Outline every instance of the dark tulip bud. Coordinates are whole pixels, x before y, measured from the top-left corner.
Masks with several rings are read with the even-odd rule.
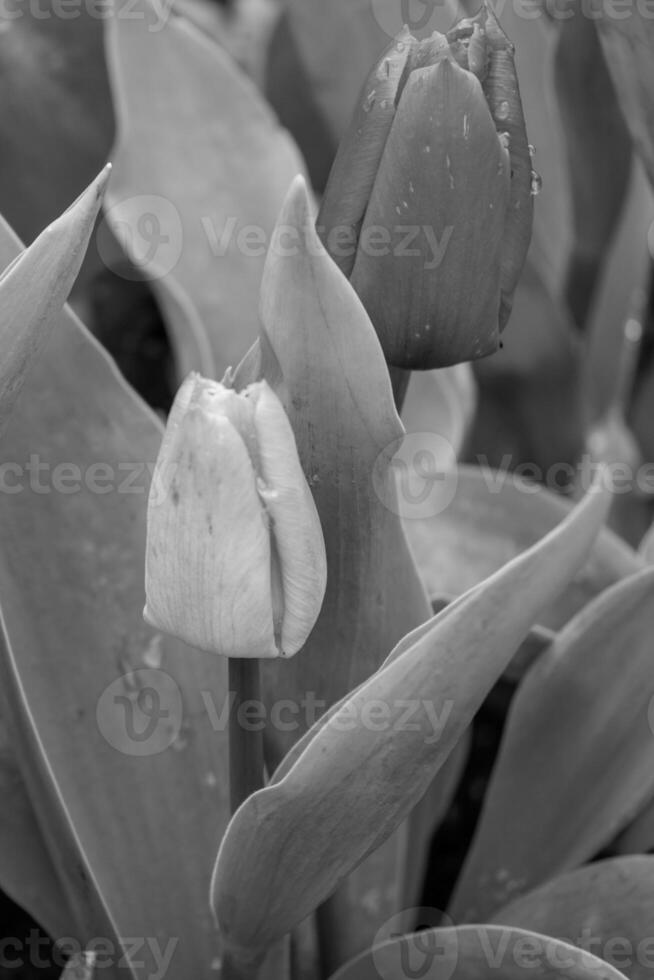
[[[495,351],[510,312],[513,295],[525,258],[532,227],[532,177],[531,164],[511,45],[487,6],[474,18],[462,21],[446,36],[437,33],[420,42],[405,31],[379,61],[368,78],[350,130],[343,141],[329,181],[317,226],[327,249],[357,290],[376,328],[389,364],[402,368],[427,369],[479,358]]]

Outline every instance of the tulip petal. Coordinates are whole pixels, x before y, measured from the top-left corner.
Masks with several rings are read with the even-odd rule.
[[[318,513],[299,461],[293,430],[280,401],[267,384],[262,381],[255,408],[254,422],[258,440],[262,475],[267,487],[263,493],[265,505],[272,522],[272,529],[281,567],[284,603],[281,639],[282,655],[292,656],[303,646],[319,614],[325,592],[327,571],[323,537]]]
[[[243,440],[228,419],[192,405],[168,442],[166,455],[160,455],[152,480],[157,491],[149,497],[146,563],[146,618],[151,624],[203,650],[239,657],[275,657],[278,653],[274,640],[271,597],[269,532],[257,490],[255,471]]]
[[[440,367],[486,355],[496,349],[499,341],[500,271],[502,240],[509,197],[509,158],[499,140],[478,79],[446,57],[432,67],[414,71],[406,83],[387,143],[367,210],[351,281],[372,319],[389,363],[399,367]]]
[[[532,165],[514,59],[514,46],[505,34],[487,2],[483,7],[473,24],[481,24],[489,53],[488,64],[482,86],[498,131],[508,134],[508,147],[511,161],[510,200],[503,237],[501,271],[502,304],[500,318],[500,329],[504,328],[511,312],[513,295],[525,261],[531,237],[533,216],[532,177]],[[471,62],[470,71],[475,70]]]
[[[356,244],[376,176],[395,114],[398,89],[414,40],[406,28],[384,53],[366,80],[351,122],[341,143],[330,174],[317,221],[317,230],[328,252],[345,275],[350,276],[356,257]]]

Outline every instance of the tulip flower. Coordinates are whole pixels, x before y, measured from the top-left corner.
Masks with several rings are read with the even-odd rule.
[[[447,36],[436,33],[422,42],[405,30],[382,57],[369,76],[351,127],[342,143],[329,180],[317,226],[328,251],[354,285],[375,326],[388,363],[399,368],[428,369],[482,357],[495,351],[511,310],[512,300],[531,236],[532,194],[538,190],[537,175],[533,174],[513,58],[513,48],[487,6],[476,17],[460,22]]]
[[[267,658],[293,655],[303,646],[320,612],[326,584],[326,561],[323,537],[315,505],[300,465],[292,429],[279,399],[264,380],[240,392],[192,373],[182,385],[174,403],[156,465],[148,508],[145,618],[158,629],[177,636],[193,646],[230,657]]]

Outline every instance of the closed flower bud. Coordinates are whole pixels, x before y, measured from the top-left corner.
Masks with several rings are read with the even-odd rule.
[[[292,656],[303,646],[320,612],[326,584],[326,557],[319,518],[297,454],[293,432],[280,401],[264,380],[240,392],[192,374],[182,385],[172,409],[153,476],[148,509],[145,619],[157,628],[177,636],[192,646],[232,657],[261,657]]]
[[[447,36],[436,33],[422,42],[405,32],[384,55],[367,80],[355,119],[338,152],[318,220],[318,228],[327,249],[357,290],[378,333],[388,363],[397,367],[429,369],[482,357],[495,351],[509,315],[513,296],[526,255],[532,227],[531,164],[513,58],[513,48],[487,6],[476,17],[459,23]]]

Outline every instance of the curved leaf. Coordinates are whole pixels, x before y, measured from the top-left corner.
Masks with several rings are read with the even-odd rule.
[[[651,667],[651,637],[654,626],[654,570],[648,568],[613,586],[584,608],[561,632],[524,679],[511,706],[500,752],[495,766],[477,831],[454,895],[450,912],[459,921],[483,920],[513,897],[589,859],[627,824],[650,797],[654,788],[654,741],[648,716],[654,691]]]
[[[602,861],[556,878],[513,902],[494,916],[494,922],[546,934],[571,943],[605,960],[632,980],[650,980],[654,966],[652,951],[652,923],[654,919],[654,857],[629,857]]]
[[[220,46],[185,21],[148,0],[119,0],[108,28],[107,55],[119,123],[114,175],[109,189],[107,219],[136,265],[144,270],[162,304],[176,347],[182,372],[192,367],[219,378],[243,356],[258,334],[258,297],[266,250],[277,215],[293,177],[304,169],[298,152],[255,89]],[[187,311],[187,319],[178,319],[180,304]]]
[[[540,608],[565,587],[570,576],[584,560],[604,518],[609,501],[595,486],[584,503],[548,536],[430,622],[405,638],[384,667],[359,688],[316,734],[283,779],[251,796],[234,815],[220,848],[212,884],[212,904],[228,947],[246,958],[263,949],[310,913],[365,856],[381,844],[424,794],[518,646]],[[407,702],[416,707],[413,726],[402,725]],[[383,722],[366,720],[371,704],[384,714]],[[503,609],[501,622],[495,611]]]
[[[282,400],[294,430],[300,459],[314,496],[325,538],[328,566],[327,589],[320,616],[304,649],[293,660],[263,664],[264,690],[268,705],[289,704],[293,713],[292,721],[266,730],[268,756],[273,767],[280,762],[316,717],[373,674],[392,645],[430,615],[430,608],[407,545],[392,496],[392,490],[383,488],[390,459],[404,432],[395,409],[388,374],[377,337],[359,299],[317,240],[305,191],[297,181],[279,218],[279,228],[292,230],[299,245],[290,256],[272,246],[262,288],[262,344],[247,356],[235,376],[239,388],[263,374]],[[330,938],[328,956],[337,957],[351,953],[351,940],[363,949],[383,920],[396,911],[400,903],[398,859],[389,843],[387,872],[378,857],[357,871],[358,884],[346,885],[348,933]],[[365,897],[372,893],[382,897],[374,910]]]
[[[552,937],[525,930],[493,925],[479,925],[429,930],[389,940],[348,964],[332,976],[331,980],[402,980],[412,976],[419,976],[429,980],[488,980],[499,975],[505,980],[519,980],[530,977],[539,980],[621,980],[623,974],[591,954]]]
[[[570,502],[521,476],[484,467],[461,466],[458,470],[452,500],[441,513],[424,519],[407,518],[403,525],[430,597],[446,594],[459,595],[471,588],[551,530],[573,508]],[[624,577],[635,573],[644,566],[634,551],[611,532],[603,529],[598,536],[587,563],[553,604],[541,612],[540,625],[557,630],[595,596]]]
[[[302,465],[314,495],[326,543],[328,566],[327,592],[318,621],[300,657],[263,665],[268,697],[272,700],[286,698],[300,706],[309,691],[321,702],[321,710],[337,702],[378,668],[389,648],[411,629],[430,617],[430,608],[407,547],[398,515],[386,504],[394,502],[384,483],[390,459],[404,432],[395,409],[387,370],[377,337],[355,292],[322,247],[316,235],[303,181],[296,181],[279,219],[279,228],[296,230],[299,247],[290,255],[273,246],[268,257],[262,290],[262,322],[261,361],[249,355],[235,376],[239,389],[261,373],[280,396],[292,424]],[[268,732],[278,764],[309,725],[300,717],[292,732]]]
[[[0,367],[0,430],[4,427],[34,362],[45,346],[52,330],[56,327],[61,312],[81,266],[101,203],[109,174],[108,167],[85,191],[78,200],[43,232],[0,276],[0,347],[2,351],[2,363]]]
[[[209,977],[219,944],[207,904],[211,860],[228,817],[226,732],[219,725],[228,686],[223,665],[155,635],[142,621],[146,507],[150,472],[160,445],[162,426],[119,377],[113,363],[67,310],[54,330],[47,356],[38,360],[3,437],[4,481],[10,492],[0,494],[0,598],[6,641],[1,663],[13,741],[38,822],[77,924],[77,938],[83,942],[114,935],[142,937],[145,941],[134,957],[134,974],[144,978],[157,972],[157,954],[172,956],[171,968],[177,976]],[[8,263],[21,248],[7,226],[0,229],[0,262]]]

